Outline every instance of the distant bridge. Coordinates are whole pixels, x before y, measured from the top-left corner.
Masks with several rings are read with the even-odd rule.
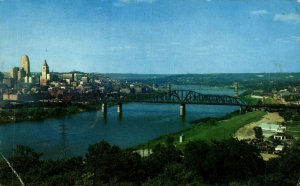
[[[296,105],[282,104],[262,104],[260,105],[248,105],[249,108],[254,109],[262,109],[268,111],[274,112],[287,111],[296,111],[300,112],[300,105]]]

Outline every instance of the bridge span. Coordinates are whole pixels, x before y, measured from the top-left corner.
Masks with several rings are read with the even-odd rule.
[[[201,93],[189,90],[172,90],[165,92],[150,93],[130,94],[116,94],[108,95],[104,100],[102,107],[102,112],[105,113],[107,112],[107,102],[114,102],[119,104],[117,109],[119,114],[123,113],[122,112],[122,104],[125,103],[137,102],[152,103],[161,103],[180,104],[180,116],[185,116],[186,108],[185,110],[185,105],[188,104],[211,105],[221,105],[238,106],[241,108],[247,107],[247,103],[238,97],[234,97],[226,95],[203,94]]]

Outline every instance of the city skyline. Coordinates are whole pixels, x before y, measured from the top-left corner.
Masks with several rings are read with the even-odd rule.
[[[287,72],[300,72],[300,4],[296,0],[286,1],[277,0],[257,1],[234,1],[230,0],[220,1],[212,0],[190,1],[146,0],[101,0],[85,1],[81,0],[71,1],[42,1],[0,0],[0,65],[1,71],[9,72],[12,67],[19,66],[20,57],[25,54],[30,57],[31,72],[40,72],[42,63],[46,59],[51,65],[51,69],[56,72],[66,72],[74,70],[89,72],[112,73],[169,74],[202,73]]]

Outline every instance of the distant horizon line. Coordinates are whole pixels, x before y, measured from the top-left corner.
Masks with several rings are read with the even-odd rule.
[[[124,74],[141,75],[201,75],[218,74],[286,74],[290,73],[295,74],[300,73],[300,72],[287,71],[285,72],[221,72],[203,73],[140,73],[122,72],[86,72],[75,70],[71,71],[63,71],[65,72],[52,71],[49,73],[70,73],[75,72],[89,74]],[[2,73],[10,73],[8,70],[8,72],[2,71]],[[42,73],[40,72],[30,72],[33,73]]]

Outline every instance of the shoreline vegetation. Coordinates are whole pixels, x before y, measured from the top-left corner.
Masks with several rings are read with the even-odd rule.
[[[9,109],[5,109],[0,112],[0,124],[4,124],[17,123],[27,121],[41,121],[50,118],[57,118],[66,116],[82,112],[96,111],[101,109],[101,105],[96,103],[97,104],[92,104],[88,103],[90,104],[71,105],[63,107],[59,106],[53,107],[39,107],[23,108]]]
[[[260,121],[267,112],[262,111],[258,111],[250,112],[244,114],[240,114],[237,110],[219,118],[210,117],[204,118],[190,122],[194,125],[193,126],[172,134],[166,134],[151,140],[143,144],[136,145],[131,149],[152,149],[155,145],[160,144],[166,142],[168,138],[175,138],[174,145],[181,149],[190,141],[195,141],[199,140],[204,141],[209,143],[213,141],[217,141],[222,140],[233,138],[236,132],[242,127],[250,123]],[[182,142],[179,142],[180,136],[182,136],[183,140]]]

